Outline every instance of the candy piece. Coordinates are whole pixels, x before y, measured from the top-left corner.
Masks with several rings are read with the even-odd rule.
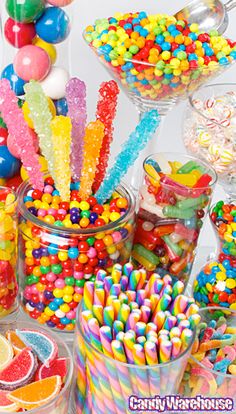
[[[46,42],[54,44],[60,43],[64,41],[68,36],[70,32],[70,22],[69,17],[65,11],[58,7],[48,7],[42,15],[37,21],[35,26],[37,35]]]
[[[58,347],[55,341],[45,333],[34,330],[24,329],[16,330],[16,333],[19,337],[27,346],[31,347],[38,357],[41,362],[48,368],[51,364],[56,358],[58,354]]]
[[[25,384],[29,383],[32,379],[36,371],[38,363],[37,364],[37,359],[34,355],[29,348],[25,348],[13,359],[11,360],[5,368],[0,371],[0,389],[7,390],[12,390],[16,389]]]
[[[76,78],[71,78],[66,87],[66,98],[68,106],[68,115],[71,119],[72,125],[72,131],[71,154],[71,164],[72,178],[79,181],[81,172],[83,160],[83,148],[85,131],[87,115],[86,110],[86,86],[84,82]]]
[[[17,142],[19,149],[21,160],[26,170],[28,171],[32,185],[42,190],[43,186],[43,177],[40,171],[40,167],[38,155],[35,153],[35,149],[33,143],[33,139],[31,131],[27,125],[24,120],[23,114],[18,106],[18,102],[17,98],[11,88],[9,82],[5,79],[0,80],[0,94],[1,98],[0,103],[0,110],[6,123],[8,128],[9,134],[11,134]],[[27,148],[27,151],[24,150]]]
[[[9,399],[17,404],[17,406],[23,409],[30,410],[44,405],[48,403],[56,397],[59,393],[61,389],[61,377],[58,375],[56,375],[27,385],[9,393],[8,396]]]
[[[67,373],[67,367],[68,363],[67,359],[62,357],[63,358],[57,358],[53,361],[51,366],[47,367],[45,364],[41,365],[36,373],[36,377],[34,378],[38,381],[39,380],[57,375],[59,375],[62,379],[66,377]]]
[[[16,403],[14,403],[8,399],[7,394],[8,396],[9,391],[6,391],[0,390],[0,408],[1,412],[5,413],[12,412],[16,412],[18,409],[18,407]]]
[[[58,190],[63,201],[68,201],[70,198],[70,191],[71,175],[70,164],[71,142],[71,131],[72,127],[70,118],[62,116],[56,116],[51,122],[52,135],[53,151],[54,154],[53,173],[52,175],[55,181],[56,187]]]
[[[23,2],[17,2],[14,0],[7,0],[6,3],[6,8],[9,15],[15,20],[22,23],[30,23],[38,19],[43,12],[44,11],[45,5],[44,0],[26,0]]]
[[[31,119],[32,119],[35,131],[37,132],[39,139],[40,148],[44,157],[45,157],[48,163],[49,172],[52,174],[53,168],[53,155],[52,132],[50,126],[52,119],[52,115],[49,109],[49,105],[48,100],[43,92],[42,88],[40,84],[34,81],[30,81],[25,87],[25,99],[29,106]]]
[[[110,152],[110,146],[112,142],[113,138],[113,122],[115,118],[116,112],[119,89],[115,81],[111,81],[105,82],[100,86],[99,94],[99,98],[97,106],[96,118],[100,120],[104,125],[105,129],[104,136],[101,148],[94,181],[94,192],[96,192],[104,179],[108,163]]]
[[[94,179],[100,151],[104,134],[104,125],[98,120],[91,123],[87,126],[84,139],[83,165],[82,168],[80,182],[80,189],[79,194],[81,198],[85,199],[91,195],[92,186]],[[96,197],[98,201],[100,200]]]
[[[13,63],[14,69],[19,78],[20,78],[27,82],[33,79],[39,81],[43,80],[49,72],[51,67],[51,62],[49,57],[47,53],[43,49],[38,47],[34,45],[26,45],[20,49],[15,56]]]
[[[13,350],[11,344],[4,336],[0,335],[0,371],[6,367],[9,364],[13,357]]]
[[[130,166],[134,163],[138,156],[140,151],[143,149],[149,140],[153,135],[158,127],[160,120],[159,116],[156,110],[152,110],[149,112],[144,113],[140,122],[135,131],[131,134],[129,138],[122,147],[122,151],[120,153],[116,158],[115,164],[108,172],[104,180],[97,193],[96,192],[96,197],[99,202],[104,201],[109,198],[114,190],[117,186],[121,179],[127,172]]]
[[[35,26],[33,23],[27,24],[21,23],[14,20],[10,18],[8,18],[4,26],[4,34],[9,43],[15,47],[20,48],[27,45],[27,44],[31,44],[33,40],[36,35]]]
[[[67,70],[63,68],[55,66],[53,66],[50,71],[48,75],[40,82],[44,92],[46,96],[50,97],[51,99],[56,100],[64,98],[66,94],[66,85],[69,80],[69,74]]]
[[[20,353],[26,346],[22,340],[18,337],[15,331],[11,330],[6,332],[6,337],[11,344],[11,345],[13,348],[14,352],[16,355]]]

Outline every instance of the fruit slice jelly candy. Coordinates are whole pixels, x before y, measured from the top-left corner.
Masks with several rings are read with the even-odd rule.
[[[7,395],[9,392],[10,391],[5,391],[1,390],[0,393],[0,411],[1,413],[16,412],[18,408],[17,404],[13,402],[8,399]]]
[[[15,331],[12,331],[10,330],[6,332],[6,337],[11,344],[13,348],[15,354],[16,354],[20,353],[22,349],[26,348],[26,346],[17,335]]]
[[[10,361],[12,360],[13,356],[13,349],[9,341],[2,335],[0,335],[0,371],[6,366],[7,366]]]
[[[40,366],[36,374],[36,380],[39,380],[53,376],[58,375],[63,379],[66,376],[67,372],[67,359],[65,358],[57,358],[52,364],[50,367],[46,367],[44,364]]]
[[[46,378],[42,380],[34,382],[11,392],[8,395],[8,397],[11,401],[16,403],[18,407],[27,409],[28,410],[33,409],[46,404],[50,402],[57,395],[58,395],[61,389],[61,377],[57,375],[52,377]]]
[[[41,362],[48,367],[54,361],[58,354],[58,347],[55,341],[45,333],[40,332],[36,330],[23,329],[21,330],[16,330],[16,333],[23,342],[28,346],[35,352]]]
[[[13,359],[10,362],[4,369],[0,371],[0,389],[13,390],[26,384],[32,379],[36,371],[38,365],[36,356],[32,352],[29,348],[25,348]]]

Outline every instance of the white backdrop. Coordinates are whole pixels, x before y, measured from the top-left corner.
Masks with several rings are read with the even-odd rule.
[[[173,14],[189,2],[185,0],[174,0],[170,1],[162,0],[95,0],[91,1],[87,0],[75,0],[73,26],[71,40],[71,51],[72,73],[87,82],[88,96],[88,103],[90,120],[93,119],[96,104],[97,92],[100,82],[109,79],[109,75],[96,58],[92,52],[82,39],[82,32],[85,27],[94,22],[95,18],[111,16],[118,11],[124,12],[145,10],[151,13],[164,13]],[[174,150],[178,152],[186,152],[182,143],[182,121],[186,103],[181,103],[172,110],[165,119],[164,124],[158,137],[158,150],[163,151]],[[135,126],[138,119],[136,109],[122,91],[119,100],[119,106],[115,126],[115,130],[114,143],[112,151],[113,156],[120,147],[120,145],[132,130]],[[215,238],[209,222],[207,222],[202,233],[201,242],[202,246],[215,246]],[[230,23],[226,35],[232,39],[236,39],[236,9],[230,12]],[[235,67],[234,67],[218,78],[216,82],[235,82]],[[217,200],[224,197],[224,193],[218,185],[213,199]]]

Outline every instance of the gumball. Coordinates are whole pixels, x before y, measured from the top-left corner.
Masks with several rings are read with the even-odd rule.
[[[69,74],[65,69],[58,67],[52,67],[50,72],[46,78],[41,82],[41,85],[43,89],[45,94],[54,100],[60,99],[65,97],[66,91],[66,85],[69,80]]]
[[[2,72],[1,74],[1,78],[5,78],[9,80],[12,89],[18,97],[24,94],[24,89],[25,81],[17,75],[14,69],[13,64],[9,64]]]
[[[9,151],[7,146],[0,146],[0,177],[3,178],[10,178],[17,174],[19,172],[20,166],[20,162],[17,158],[13,157],[11,153]]]
[[[17,75],[26,81],[30,81],[31,79],[40,81],[46,77],[50,69],[51,65],[50,59],[47,53],[42,49],[36,46],[32,45],[27,45],[20,49],[17,53],[14,59],[13,65]]]
[[[67,98],[64,98],[60,99],[56,100],[55,99],[54,104],[56,108],[57,115],[61,115],[66,116],[68,112],[68,107],[66,99]]]
[[[51,62],[51,64],[54,64],[56,62],[57,56],[57,52],[55,46],[54,46],[51,44],[46,42],[38,37],[36,37],[33,42],[34,45],[39,47],[46,51],[50,58]]]
[[[16,191],[22,182],[22,180],[20,175],[17,175],[7,180],[6,183],[7,187],[8,187],[14,190],[15,191]]]
[[[0,186],[5,186],[6,184],[6,180],[4,178],[0,178]]]
[[[60,7],[64,7],[72,3],[74,1],[72,0],[48,0],[48,3],[54,6]]]
[[[34,129],[34,125],[30,115],[30,110],[27,102],[24,102],[23,107],[22,105],[22,109],[24,117],[24,118],[28,125],[31,129]],[[48,103],[50,111],[52,115],[52,117],[55,117],[56,115],[56,110],[55,106],[53,102],[50,98],[46,98],[48,99]]]
[[[39,161],[41,165],[41,171],[43,172],[48,171],[48,165],[46,160],[43,156],[39,156]],[[21,177],[23,181],[29,180],[28,179],[29,177],[27,172],[23,166],[22,165],[20,172]]]
[[[56,44],[61,42],[65,40],[69,34],[70,30],[70,21],[68,15],[61,9],[57,7],[48,7],[45,11],[41,17],[36,23],[36,31],[38,36],[45,41],[49,43]]]
[[[0,127],[0,146],[6,146],[7,144],[8,130],[4,128]]]
[[[6,0],[6,8],[8,13],[11,18],[19,22],[24,23],[30,23],[36,20],[40,17],[43,12],[45,8],[45,4],[44,0]]]
[[[15,137],[8,135],[7,141],[7,145],[8,149],[12,155],[16,158],[20,158],[20,155],[19,148],[16,141],[15,142]],[[32,129],[31,134],[34,146],[36,152],[38,152],[39,147],[38,142],[38,136]]]
[[[36,35],[35,26],[33,23],[26,24],[18,22],[10,18],[9,17],[5,24],[4,31],[5,36],[8,41],[11,45],[15,47],[20,48],[27,45],[32,43],[33,40]]]

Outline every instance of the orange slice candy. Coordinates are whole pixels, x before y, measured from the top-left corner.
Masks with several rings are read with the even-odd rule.
[[[26,346],[23,342],[17,335],[15,331],[12,331],[10,330],[5,333],[6,337],[11,344],[13,348],[15,355],[16,355],[20,353],[22,349],[26,348]]]
[[[46,378],[42,380],[34,382],[18,389],[8,393],[8,399],[13,402],[16,403],[19,408],[30,410],[46,404],[48,403],[58,395],[61,389],[62,382],[60,376],[56,375],[56,376]]]

